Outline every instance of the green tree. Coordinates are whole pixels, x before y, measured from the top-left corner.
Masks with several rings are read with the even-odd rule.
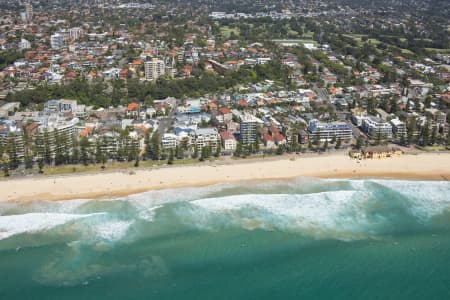
[[[39,172],[38,170],[39,174],[43,174],[45,172],[43,171],[44,165],[44,161],[41,157],[38,161],[38,166]]]
[[[89,153],[90,143],[87,137],[82,137],[80,141],[80,147],[81,161],[86,167],[89,163]]]
[[[326,150],[327,152],[329,144],[328,139],[326,139],[323,146],[325,152]]]
[[[20,164],[20,160],[18,154],[19,150],[17,146],[16,139],[19,138],[16,134],[12,133],[10,133],[7,140],[7,152],[9,159],[9,168],[12,169],[16,169]]]
[[[202,146],[201,153],[199,160],[201,161],[204,161],[207,157],[207,150],[205,145],[203,148]]]
[[[169,153],[168,162],[166,162],[170,165],[172,165],[174,160],[174,153],[173,149],[170,149]]]
[[[431,145],[435,145],[437,140],[437,136],[438,130],[437,126],[433,126],[431,135],[431,141],[430,139]]]
[[[184,157],[184,152],[183,147],[179,146],[177,146],[176,149],[176,155],[177,159],[183,159]]]
[[[151,139],[151,158],[154,160],[159,160],[160,156],[160,145],[159,136],[157,132],[154,132]]]
[[[73,136],[72,139],[72,152],[70,160],[72,164],[78,164],[80,159],[79,145],[77,137]]]
[[[136,153],[135,156],[135,160],[134,167],[137,167],[135,168],[139,167],[140,161],[140,157],[139,153]]]
[[[253,149],[254,149],[255,152],[258,152],[260,149],[260,145],[261,139],[259,134],[256,134],[256,137]]]
[[[96,163],[100,163],[102,164],[102,168],[105,168],[106,158],[106,153],[103,152],[103,148],[105,145],[105,139],[99,140],[101,139],[97,139],[96,144],[96,150],[95,155]]]
[[[341,138],[338,138],[336,143],[335,148],[337,150],[341,148],[342,141]]]
[[[239,142],[237,142],[236,149],[234,153],[235,158],[236,157],[240,157],[242,154],[242,144],[239,140]]]
[[[402,95],[406,96],[407,94],[407,89],[409,88],[410,84],[410,82],[407,76],[405,74],[402,78],[401,82],[404,89],[404,91],[402,91]]]
[[[422,144],[423,146],[427,146],[429,143],[430,134],[430,130],[429,123],[427,122],[424,127],[422,133]]]
[[[194,146],[194,150],[192,156],[192,158],[197,158],[198,156],[198,148],[196,144]]]
[[[393,96],[390,100],[390,113],[396,113],[398,110],[398,103],[396,98],[394,97]]]
[[[408,144],[412,144],[413,143],[415,134],[417,129],[416,120],[414,117],[408,124],[407,135],[407,140]]]
[[[63,143],[61,135],[58,130],[59,129],[55,129],[53,132],[53,136],[55,143],[55,165],[61,165],[65,162],[64,161]]]
[[[400,145],[405,146],[406,146],[407,142],[407,141],[404,134],[403,133],[400,137],[400,142],[399,140]]]
[[[360,137],[358,137],[356,143],[356,147],[357,149],[361,149],[364,143],[363,139]]]
[[[369,114],[373,114],[375,112],[376,104],[376,100],[373,98],[369,98],[367,101],[367,113]]]
[[[297,128],[293,128],[291,138],[289,150],[294,152],[298,150],[298,132]]]
[[[32,161],[33,155],[32,146],[32,142],[27,130],[24,127],[23,133],[24,133],[23,137],[24,141],[24,156],[25,168],[28,169],[32,169],[33,167],[33,159]],[[1,156],[1,152],[0,154]]]
[[[317,131],[314,137],[313,143],[315,146],[319,146],[320,145],[321,135],[320,129],[317,129]]]
[[[10,158],[8,154],[7,153],[3,153],[1,162],[2,170],[3,168],[4,177],[9,177],[10,175],[9,170],[10,162]]]
[[[139,153],[138,144],[136,143],[139,143],[131,138],[128,138],[127,140],[127,144],[129,144],[128,149],[127,156],[128,154],[128,161],[130,161],[134,160]]]
[[[282,155],[284,152],[284,148],[281,144],[279,145],[278,146],[276,152],[277,155]]]
[[[216,149],[214,156],[216,157],[220,157],[221,153],[221,144],[220,140],[217,144]]]
[[[50,141],[50,139],[48,131],[46,127],[44,130],[43,137],[43,144],[44,154],[43,152],[45,163],[50,165],[52,162],[51,139]]]
[[[424,104],[425,108],[429,108],[431,107],[431,103],[433,98],[429,95],[425,98]]]
[[[147,160],[147,158],[151,158],[152,149],[152,145],[150,137],[150,133],[148,131],[145,133],[144,142],[144,151],[143,160]]]
[[[383,138],[382,135],[380,128],[377,133],[376,142],[377,145],[380,145],[382,141]]]

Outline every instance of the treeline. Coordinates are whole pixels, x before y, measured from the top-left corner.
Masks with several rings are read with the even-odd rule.
[[[9,65],[13,63],[18,59],[23,58],[23,56],[22,52],[14,50],[7,50],[5,51],[0,51],[0,69],[2,69]]]
[[[239,39],[248,42],[258,42],[276,39],[295,38],[299,38],[309,31],[316,33],[320,33],[320,29],[312,20],[303,18],[302,17],[278,20],[270,17],[264,17],[260,18],[256,18],[243,20],[223,19],[212,24],[212,28],[214,35],[220,38],[225,38],[220,30],[225,26],[230,28],[237,29],[229,38],[231,39],[236,38],[239,34]]]
[[[69,132],[57,130],[51,131],[45,130],[30,137],[26,132],[22,135],[11,134],[4,138],[0,139],[0,166],[3,170],[7,177],[10,170],[16,169],[22,165],[27,169],[33,169],[37,164],[40,174],[45,166],[75,165],[82,164],[86,166],[90,164],[104,164],[108,161],[112,160],[117,161],[139,161],[140,157],[139,141],[130,137],[128,128],[125,130],[116,130],[117,136],[113,138],[104,135],[91,140],[84,136],[79,137]]]
[[[41,104],[51,99],[59,99],[64,98],[78,100],[80,104],[92,105],[96,107],[106,107],[129,103],[131,101],[149,102],[153,99],[163,99],[167,97],[181,98],[186,97],[199,97],[207,93],[221,92],[239,85],[256,83],[268,79],[273,80],[285,86],[290,85],[289,68],[277,61],[272,61],[264,65],[258,65],[254,67],[244,66],[234,72],[229,72],[223,75],[219,75],[211,73],[203,73],[199,76],[185,79],[176,79],[160,78],[155,82],[142,82],[136,79],[124,80],[115,80],[111,82],[107,82],[100,80],[95,80],[91,83],[80,76],[64,85],[41,85],[33,89],[8,94],[6,101],[11,102],[17,101],[26,107],[32,104]]]

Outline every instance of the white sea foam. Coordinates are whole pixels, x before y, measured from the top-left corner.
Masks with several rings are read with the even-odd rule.
[[[335,236],[344,239],[370,235],[375,222],[383,222],[383,213],[377,214],[377,206],[372,206],[377,196],[378,184],[404,196],[404,206],[410,213],[419,218],[426,219],[439,214],[450,208],[450,182],[440,182],[392,180],[312,180],[305,178],[299,178],[287,182],[279,181],[261,183],[254,185],[232,184],[224,184],[198,188],[189,188],[154,191],[118,199],[122,204],[109,205],[106,200],[75,200],[69,201],[30,203],[0,206],[0,214],[15,214],[0,216],[0,240],[17,234],[42,232],[70,222],[69,226],[61,227],[64,233],[73,233],[89,243],[99,241],[118,241],[134,232],[131,229],[136,219],[153,223],[158,209],[167,204],[175,202],[187,202],[189,205],[174,205],[175,210],[181,221],[199,227],[215,229],[219,226],[237,225],[248,229],[259,228],[266,229],[295,230],[310,232],[319,237]],[[277,188],[283,190],[285,194],[277,194]]]
[[[24,233],[33,233],[42,232],[71,221],[82,219],[92,216],[93,214],[84,215],[74,214],[46,213],[28,213],[30,214],[16,215],[0,216],[0,240],[16,235]]]
[[[230,188],[231,184],[218,184],[205,187],[195,187],[189,188],[171,189],[151,191],[139,194],[131,195],[127,197],[115,199],[112,199],[112,201],[118,200],[125,201],[134,206],[138,212],[137,218],[147,221],[153,221],[156,210],[168,204],[173,203],[190,201],[202,198],[221,191],[226,188]]]
[[[92,229],[94,229],[96,236],[100,238],[105,241],[117,241],[122,239],[127,233],[130,227],[134,222],[132,221],[126,221],[115,220],[111,221],[105,222],[94,225],[96,226]]]
[[[63,225],[61,233],[65,235],[71,233],[79,236],[85,242],[112,241],[118,241],[125,237],[130,227],[134,222],[134,220],[118,220],[106,213],[80,214],[41,213],[28,213],[30,214],[3,216],[0,216],[0,240],[16,235],[25,233],[34,234],[47,231]],[[65,225],[70,223],[70,227]]]
[[[393,180],[374,180],[372,181],[386,187],[404,196],[407,201],[407,206],[410,212],[422,219],[427,219],[440,214],[446,210],[450,210],[450,183],[445,181],[415,181]]]
[[[22,215],[32,213],[46,213],[69,214],[84,214],[78,212],[78,209],[86,203],[88,203],[95,200],[81,199],[75,200],[49,201],[38,200],[40,201],[22,202],[4,202],[0,203],[0,215]]]
[[[311,233],[318,237],[336,237],[344,239],[355,238],[368,233],[367,228],[369,222],[365,212],[365,207],[370,197],[370,193],[359,191],[335,191],[301,195],[283,194],[261,195],[256,194],[204,199],[192,201],[191,204],[195,207],[201,208],[204,212],[195,211],[188,216],[194,218],[186,221],[192,221],[201,226],[211,226],[211,222],[217,221],[219,215],[225,215],[229,222],[236,224],[249,229],[258,228],[267,229],[274,228],[284,230],[299,230]],[[184,212],[180,210],[180,214],[183,218]]]
[[[148,203],[152,206],[162,204],[169,202],[175,202],[191,200],[198,199],[212,193],[220,191],[228,187],[232,186],[232,184],[218,184],[210,186],[200,187],[182,188],[174,189],[156,190],[138,194],[133,195],[120,199],[125,199],[133,201],[139,201],[143,203]]]

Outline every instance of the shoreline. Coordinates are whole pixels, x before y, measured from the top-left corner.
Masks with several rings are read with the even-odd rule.
[[[313,156],[289,156],[273,157],[262,159],[235,161],[218,161],[206,164],[198,164],[127,170],[116,170],[92,173],[58,175],[46,177],[32,177],[14,178],[0,181],[0,201],[72,200],[77,199],[117,198],[154,190],[205,186],[223,183],[228,183],[291,179],[297,177],[305,177],[346,179],[365,179],[370,178],[450,181],[450,153],[432,153],[406,154],[399,157],[359,161],[353,159],[341,152]]]

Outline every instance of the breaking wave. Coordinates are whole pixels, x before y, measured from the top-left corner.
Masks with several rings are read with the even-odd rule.
[[[22,247],[52,243],[60,236],[64,242],[79,241],[89,244],[123,242],[127,243],[156,234],[162,234],[165,229],[178,230],[182,227],[200,230],[219,230],[225,227],[236,227],[248,230],[275,230],[295,232],[321,239],[326,238],[346,240],[368,238],[388,234],[412,227],[425,226],[432,224],[435,217],[450,210],[450,182],[386,180],[321,180],[305,178],[299,178],[294,180],[265,182],[259,182],[251,184],[229,184],[198,188],[191,188],[154,191],[113,200],[81,200],[49,202],[43,201],[27,203],[0,203],[0,248]],[[41,238],[47,235],[52,238]]]
[[[387,180],[322,180],[306,178],[292,180],[215,185],[207,187],[154,191],[117,199],[89,199],[66,201],[6,202],[0,203],[0,251],[21,251],[29,247],[52,249],[52,255],[46,255],[32,275],[32,280],[44,285],[70,286],[89,283],[104,276],[111,276],[123,272],[132,272],[149,279],[157,279],[172,272],[159,253],[147,252],[147,245],[159,241],[175,241],[177,237],[193,234],[206,234],[229,230],[233,234],[240,231],[277,231],[308,239],[349,241],[367,239],[379,239],[400,233],[417,232],[450,227],[450,182]],[[116,255],[128,258],[132,249],[137,249],[136,260],[108,261]]]

